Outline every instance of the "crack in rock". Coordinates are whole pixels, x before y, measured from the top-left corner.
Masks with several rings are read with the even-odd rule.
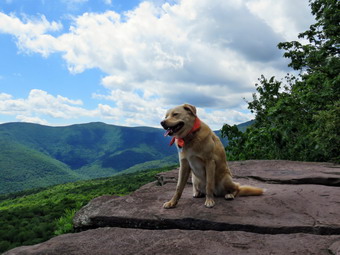
[[[300,185],[307,185],[312,184],[316,185],[335,186],[340,186],[340,178],[327,178],[313,177],[309,177],[297,179],[287,179],[289,180],[279,179],[267,178],[258,176],[254,176],[240,177],[236,176],[236,177],[241,178],[250,178],[259,181],[267,183],[275,184],[279,184]]]
[[[92,223],[92,226],[78,228],[77,231],[83,231],[89,229],[107,227],[114,227],[138,229],[158,230],[177,229],[183,230],[222,231],[241,231],[260,234],[269,234],[273,235],[280,234],[290,234],[301,233],[317,235],[340,235],[340,227],[324,226],[319,226],[315,223],[311,226],[285,226],[277,227],[273,226],[271,227],[254,225],[232,224],[221,222],[213,222],[204,220],[200,220],[192,218],[178,219],[168,219],[158,220],[129,218],[113,217],[96,217],[91,219]]]

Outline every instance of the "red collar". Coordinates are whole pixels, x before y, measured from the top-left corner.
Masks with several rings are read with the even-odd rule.
[[[200,128],[201,124],[200,118],[196,117],[194,124],[192,128],[187,135],[188,135],[196,131]],[[170,147],[176,140],[177,145],[179,148],[183,148],[185,143],[183,138],[179,138],[173,137],[170,143]]]

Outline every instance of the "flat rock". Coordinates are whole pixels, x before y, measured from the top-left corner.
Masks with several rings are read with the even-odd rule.
[[[114,227],[121,227],[155,229],[194,229],[227,231],[234,230],[273,234],[286,233],[340,234],[340,189],[317,185],[285,185],[261,184],[249,180],[247,184],[257,185],[267,189],[265,196],[253,197],[238,197],[233,201],[227,201],[222,198],[217,198],[215,208],[204,208],[204,198],[192,198],[191,186],[187,185],[177,207],[173,209],[163,209],[162,204],[170,198],[176,187],[172,182],[164,186],[147,185],[131,195],[112,199],[107,196],[94,199],[77,213],[74,222],[75,228],[84,229],[109,226]]]
[[[89,230],[74,234],[68,234],[56,237],[46,242],[31,246],[25,246],[16,248],[6,253],[6,255],[37,254],[46,254],[55,255],[66,254],[70,255],[77,254],[85,255],[100,254],[132,255],[139,254],[160,254],[187,255],[228,254],[239,255],[250,254],[254,255],[273,254],[279,255],[294,254],[323,255],[335,254],[339,246],[335,246],[339,236],[319,236],[308,234],[276,235],[261,235],[239,231],[229,232],[189,230],[149,230],[135,229],[113,228],[99,228],[101,229]]]
[[[80,233],[60,236],[38,245],[17,248],[6,254],[94,254],[164,254],[226,254],[226,252],[233,254],[340,254],[340,170],[339,165],[327,163],[313,163],[286,161],[246,161],[230,162],[229,165],[233,172],[235,181],[245,185],[250,185],[266,188],[264,196],[238,197],[232,201],[227,201],[223,198],[216,198],[216,205],[212,208],[204,208],[204,198],[192,198],[192,185],[189,181],[176,208],[172,209],[163,209],[162,205],[171,198],[176,188],[178,169],[157,175],[157,181],[147,184],[130,195],[122,197],[112,196],[103,196],[93,199],[77,213],[74,219],[74,226]]]
[[[86,229],[107,226],[152,229],[190,229],[228,231],[235,230],[266,234],[302,233],[327,234],[340,234],[340,189],[336,187],[316,184],[307,184],[293,185],[272,183],[272,181],[261,181],[257,178],[253,179],[254,173],[247,169],[249,176],[241,170],[242,165],[248,169],[255,169],[260,167],[260,161],[249,161],[245,162],[232,162],[229,166],[237,171],[235,180],[243,184],[258,186],[266,189],[266,193],[262,196],[250,197],[238,197],[232,201],[227,201],[223,198],[216,198],[216,205],[213,209],[204,207],[204,198],[192,198],[192,186],[188,183],[176,208],[172,209],[163,209],[162,204],[171,198],[176,188],[178,170],[167,172],[158,176],[158,182],[147,184],[129,196],[112,198],[108,196],[100,197],[93,200],[79,211],[74,218],[74,226],[79,229]],[[281,176],[280,171],[286,172],[291,163],[299,170],[314,164],[302,164],[297,168],[298,162],[292,162],[276,161],[277,167],[269,161],[265,161],[264,170],[258,172],[262,175],[266,172],[273,176]],[[307,176],[306,173],[298,175],[295,179],[299,176]],[[337,168],[332,168],[326,171],[337,170]],[[313,175],[318,176],[314,171]]]

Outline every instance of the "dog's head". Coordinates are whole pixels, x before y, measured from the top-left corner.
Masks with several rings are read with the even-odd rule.
[[[183,104],[185,105],[178,106],[171,109],[167,111],[165,118],[161,123],[162,127],[166,130],[166,135],[173,136],[174,136],[178,138],[183,138],[189,133],[193,126],[196,118],[197,117],[196,112],[196,107],[189,104]]]

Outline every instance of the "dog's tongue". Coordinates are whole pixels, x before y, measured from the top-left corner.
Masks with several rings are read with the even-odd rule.
[[[166,130],[166,131],[164,135],[165,137],[168,136],[171,131],[171,129],[170,129]]]

